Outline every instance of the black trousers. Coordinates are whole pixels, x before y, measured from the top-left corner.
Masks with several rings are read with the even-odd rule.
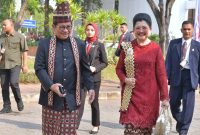
[[[10,69],[0,69],[1,84],[3,100],[4,106],[10,106],[11,104],[10,100],[9,85],[11,88],[16,102],[19,103],[21,101],[22,101],[19,85],[19,75],[21,70],[21,66],[15,66],[14,68]]]
[[[181,82],[179,86],[170,86],[170,93],[169,91],[170,99],[170,107],[172,114],[173,118],[177,121],[179,132],[181,134],[185,133],[186,135],[187,133],[192,120],[194,110],[195,98],[195,91],[192,87],[191,83],[190,70],[186,69],[185,69],[181,71]],[[182,105],[182,110],[181,108]]]
[[[95,98],[91,105],[92,115],[92,125],[95,126],[99,126],[100,124],[100,116],[99,101],[99,93],[101,82],[94,82]],[[80,121],[81,121],[84,110],[85,100],[87,93],[87,89],[85,88],[81,90],[81,105],[79,109],[79,113],[78,120],[79,120],[78,127],[80,123]]]

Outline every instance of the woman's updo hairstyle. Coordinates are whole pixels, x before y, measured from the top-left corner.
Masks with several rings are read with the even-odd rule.
[[[144,21],[148,24],[150,28],[152,27],[152,23],[151,18],[148,14],[144,13],[139,13],[135,15],[133,19],[133,27],[135,27],[136,23],[139,21]]]

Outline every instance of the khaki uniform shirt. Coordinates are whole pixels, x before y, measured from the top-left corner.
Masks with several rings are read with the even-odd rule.
[[[21,34],[17,32],[14,32],[14,33],[10,35],[5,34],[0,35],[0,44],[1,48],[5,48],[5,51],[3,55],[2,53],[2,60],[0,62],[0,69],[9,69],[13,68],[18,65],[22,65],[22,52],[28,51],[28,48],[25,37]]]

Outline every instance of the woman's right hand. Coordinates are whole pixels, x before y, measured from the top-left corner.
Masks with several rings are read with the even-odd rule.
[[[57,95],[61,97],[65,97],[66,95],[67,94],[62,94],[59,89],[59,87],[63,86],[59,83],[54,83],[56,84],[51,85],[51,88],[50,86],[51,91],[55,92]]]
[[[169,100],[164,100],[163,102],[162,100],[161,106],[166,109],[169,107]]]
[[[135,84],[136,79],[134,78],[126,78],[125,81],[126,84],[129,85],[134,86]]]

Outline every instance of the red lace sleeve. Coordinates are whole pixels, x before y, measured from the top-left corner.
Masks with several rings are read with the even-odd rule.
[[[156,60],[156,75],[157,81],[160,91],[160,100],[162,101],[166,99],[169,99],[168,93],[168,89],[167,78],[165,65],[163,56],[160,46],[159,48]]]
[[[122,85],[125,83],[126,74],[125,71],[125,64],[124,63],[125,55],[124,51],[122,51],[117,64],[116,69],[116,73]]]

